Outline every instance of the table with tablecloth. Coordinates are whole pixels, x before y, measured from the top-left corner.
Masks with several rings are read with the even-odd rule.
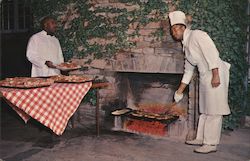
[[[48,87],[35,88],[27,89],[5,88],[0,88],[0,91],[3,97],[7,102],[19,115],[26,123],[31,117],[38,121],[44,125],[52,130],[55,134],[60,135],[63,133],[71,116],[74,114],[82,100],[87,93],[90,89],[92,85],[92,82],[87,82],[83,83],[55,83]]]

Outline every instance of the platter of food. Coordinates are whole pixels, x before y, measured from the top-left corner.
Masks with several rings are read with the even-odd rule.
[[[1,87],[14,88],[19,88],[23,89],[36,88],[45,87],[49,86],[54,83],[54,80],[49,78],[45,78],[29,77],[14,77],[12,78],[7,78],[3,80],[0,81],[0,85]]]
[[[92,81],[94,80],[90,78],[82,75],[71,75],[67,76],[63,75],[58,75],[56,76],[51,76],[50,78],[54,80],[54,82],[59,83],[82,83]]]
[[[144,117],[145,113],[143,111],[135,110],[131,113],[132,116],[139,117]]]
[[[160,114],[148,112],[143,111],[139,110],[135,110],[131,112],[130,115],[132,117],[134,117],[138,119],[149,120],[156,120],[166,122],[171,122],[179,118],[179,116],[175,115]]]
[[[69,62],[66,62],[56,65],[56,68],[62,71],[69,71],[79,69],[81,68],[81,66],[76,64],[76,63]]]

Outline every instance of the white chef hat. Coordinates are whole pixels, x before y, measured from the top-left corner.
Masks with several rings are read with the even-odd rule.
[[[180,11],[172,11],[174,12],[170,12],[169,15],[170,22],[171,26],[175,25],[176,24],[181,24],[186,25],[186,17],[184,12]]]

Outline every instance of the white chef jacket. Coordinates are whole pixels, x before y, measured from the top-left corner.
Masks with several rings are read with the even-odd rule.
[[[50,68],[45,65],[46,60],[47,61],[51,61],[54,65],[64,62],[64,60],[60,44],[58,39],[54,36],[47,35],[47,32],[43,30],[43,31],[37,33],[33,35],[30,39],[28,43],[26,54],[26,55],[28,59],[32,64],[31,76],[34,77],[44,76],[48,76],[57,75],[61,72],[57,69]]]
[[[225,115],[230,114],[230,111],[228,103],[228,94],[229,78],[229,74],[230,64],[221,60],[219,56],[219,53],[214,43],[207,33],[200,30],[191,30],[186,28],[184,32],[182,44],[183,44],[183,49],[185,53],[185,57],[184,74],[182,79],[182,83],[189,84],[192,77],[195,66],[199,67],[198,68],[200,78],[199,79],[199,109],[201,113],[213,115]],[[213,88],[211,84],[212,76],[212,69],[217,68],[219,69],[220,83],[219,87]]]

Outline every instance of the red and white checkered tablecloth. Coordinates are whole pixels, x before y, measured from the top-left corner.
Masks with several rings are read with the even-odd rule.
[[[3,96],[11,106],[20,116],[26,124],[30,117],[35,119],[47,127],[51,129],[54,133],[61,136],[65,129],[70,118],[74,113],[78,107],[81,101],[86,94],[92,86],[92,82],[87,82],[85,83],[76,84],[70,83],[56,83],[48,87],[37,88],[29,89],[18,89],[4,88],[0,88]]]

